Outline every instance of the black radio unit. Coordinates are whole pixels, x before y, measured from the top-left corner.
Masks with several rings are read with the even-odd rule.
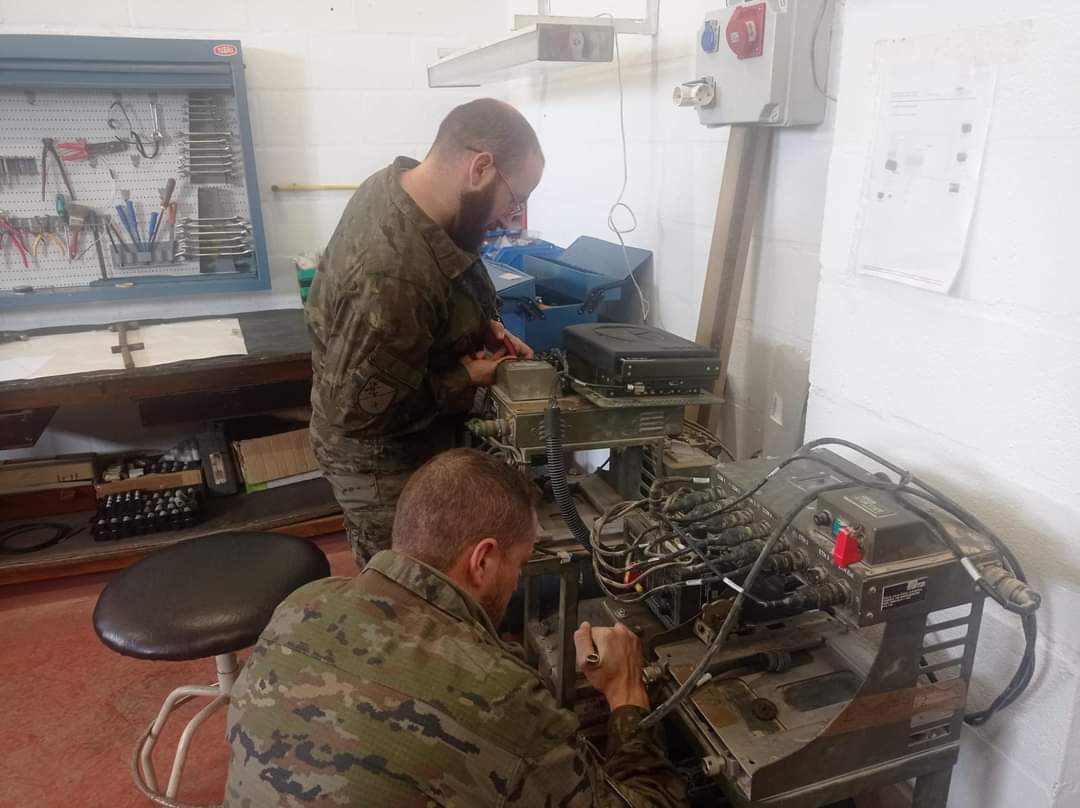
[[[720,359],[714,351],[665,331],[648,326],[619,323],[595,323],[570,326],[563,331],[563,342],[571,375],[603,396],[612,397],[643,395],[695,395],[710,389],[720,374]]]

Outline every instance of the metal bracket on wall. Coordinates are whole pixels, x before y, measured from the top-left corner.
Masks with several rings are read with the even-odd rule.
[[[712,392],[723,398],[743,282],[746,274],[752,232],[761,212],[772,140],[772,128],[752,125],[731,126],[718,201],[695,342],[718,350],[723,371]],[[714,405],[701,407],[690,418],[725,439],[720,430],[720,408]]]
[[[595,25],[599,23],[610,22],[616,33],[655,36],[658,32],[658,25],[660,0],[646,0],[646,14],[644,18],[619,18],[563,16],[550,15],[550,0],[538,0],[538,15],[514,15],[514,30],[520,29],[528,26],[542,24],[583,25]]]
[[[320,184],[298,183],[290,183],[286,184],[275,184],[271,185],[271,191],[276,192],[305,192],[328,191],[354,191],[360,186],[353,184]]]

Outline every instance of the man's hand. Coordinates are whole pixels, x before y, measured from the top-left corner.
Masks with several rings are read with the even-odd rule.
[[[643,662],[640,641],[637,636],[621,623],[612,628],[594,627],[584,621],[574,635],[577,665],[591,685],[605,697],[611,710],[627,705],[634,705],[649,709],[650,703],[642,679]],[[599,656],[599,663],[590,666],[586,661],[590,653]]]
[[[496,368],[503,362],[515,358],[506,354],[506,349],[500,349],[492,353],[480,352],[460,357],[459,361],[468,373],[471,384],[475,386],[490,386],[494,384]]]
[[[490,329],[485,342],[489,350],[494,351],[501,349],[506,350],[507,354],[513,358],[532,360],[535,355],[533,350],[525,343],[509,332],[502,323],[492,319],[490,323]]]

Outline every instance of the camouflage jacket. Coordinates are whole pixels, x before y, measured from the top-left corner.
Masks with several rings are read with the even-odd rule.
[[[501,642],[484,611],[442,574],[404,555],[385,550],[376,555],[356,578],[326,578],[299,589],[279,607],[234,686],[228,720],[231,761],[223,808],[270,808],[364,806],[411,808],[415,806],[671,806],[685,804],[685,786],[650,739],[635,730],[645,711],[634,706],[616,709],[609,722],[609,756],[605,765],[574,748],[578,723],[573,713],[558,707],[536,673]]]
[[[424,433],[446,414],[465,413],[471,407],[475,390],[457,358],[480,349],[491,320],[498,316],[493,286],[477,255],[457,248],[444,229],[429,218],[399,184],[400,173],[418,163],[401,156],[388,167],[367,179],[350,200],[321,260],[305,309],[313,345],[312,440],[317,453],[332,460],[351,458],[369,442],[392,439],[424,443]]]

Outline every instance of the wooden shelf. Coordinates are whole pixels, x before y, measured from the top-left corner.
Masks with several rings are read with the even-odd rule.
[[[341,531],[342,517],[329,484],[322,478],[267,491],[210,499],[206,503],[206,517],[202,523],[187,530],[163,532],[105,542],[94,541],[89,529],[91,513],[83,513],[32,521],[64,522],[85,527],[81,532],[58,544],[37,552],[22,554],[0,554],[0,586],[125,568],[154,551],[188,539],[230,531],[246,530],[284,532],[305,537],[311,537]]]

